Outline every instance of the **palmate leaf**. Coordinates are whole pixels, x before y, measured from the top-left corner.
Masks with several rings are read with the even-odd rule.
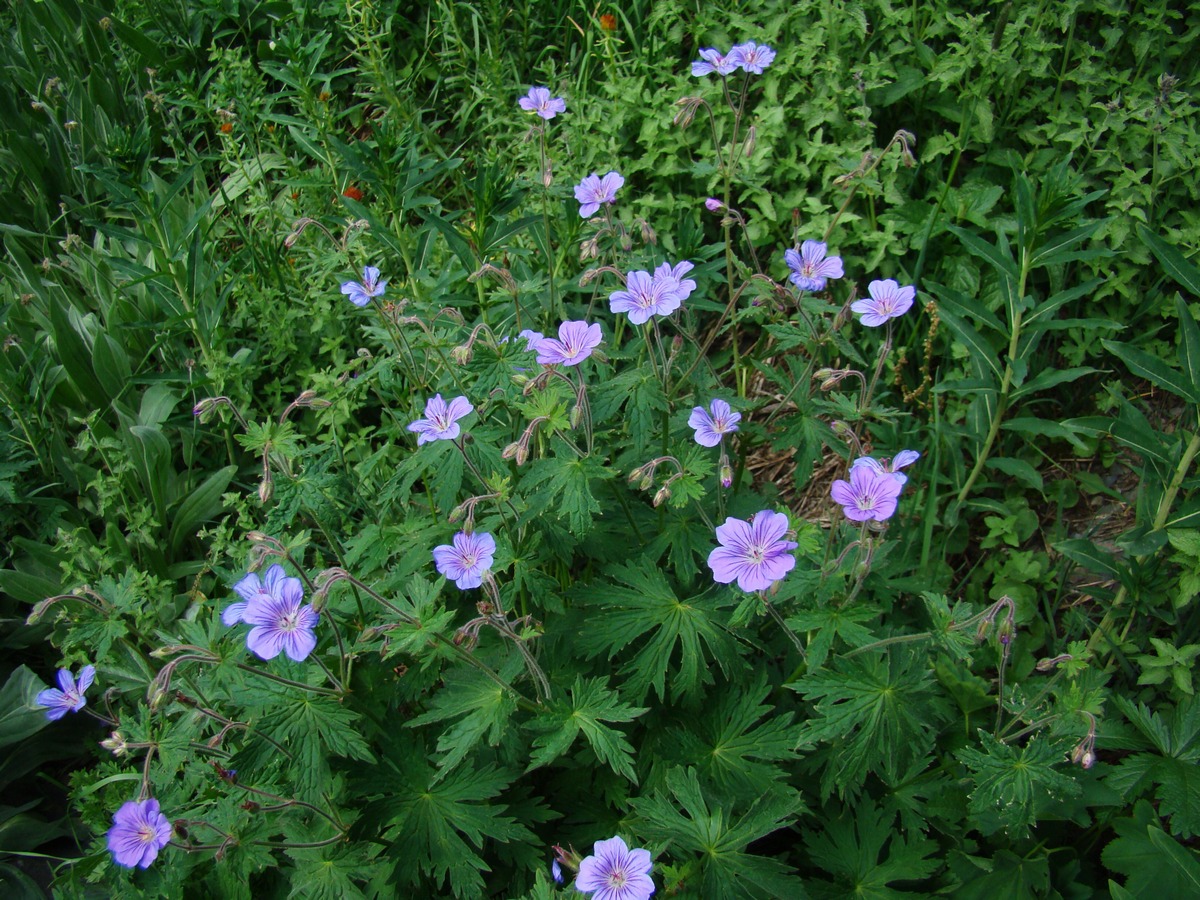
[[[485,738],[493,746],[499,743],[517,706],[517,700],[510,691],[477,669],[451,670],[446,676],[446,686],[433,697],[429,711],[408,721],[406,727],[414,728],[433,723],[458,720],[439,734],[437,742],[439,774],[434,779],[443,777],[462,761]],[[509,660],[519,665],[519,658],[515,654]]]
[[[805,847],[815,864],[835,877],[835,882],[814,890],[815,895],[824,897],[873,898],[880,900],[911,895],[887,886],[893,882],[925,879],[939,867],[939,861],[928,858],[938,850],[937,844],[918,835],[907,837],[893,828],[895,814],[880,811],[869,801],[865,800],[834,818],[826,819],[821,832],[806,832]]]
[[[742,796],[761,796],[782,782],[787,777],[782,768],[770,763],[794,759],[799,730],[790,712],[780,713],[777,706],[765,702],[772,691],[765,673],[761,673],[754,684],[743,686],[732,686],[714,700],[707,700],[704,717],[693,726],[668,732],[667,744],[678,749],[678,758],[695,767],[700,775],[708,779],[725,792]]]
[[[615,772],[636,784],[637,778],[633,766],[633,749],[623,733],[605,724],[609,722],[629,722],[646,712],[648,708],[634,707],[622,702],[616,692],[608,688],[606,680],[598,678],[586,679],[577,676],[567,703],[557,702],[551,710],[541,714],[531,723],[531,728],[545,732],[533,741],[534,749],[527,771],[549,764],[568,750],[581,730],[600,762],[608,764]]]
[[[801,882],[793,876],[791,868],[776,859],[745,852],[750,844],[788,825],[803,808],[798,794],[787,788],[772,790],[761,796],[743,815],[735,816],[732,809],[711,806],[704,798],[696,771],[691,769],[672,768],[665,778],[668,794],[661,789],[652,796],[635,799],[632,803],[641,820],[641,830],[649,839],[673,844],[676,858],[684,851],[700,854],[701,885],[697,895],[710,900],[787,897],[803,900],[807,895]]]
[[[981,749],[963,748],[956,756],[968,768],[973,785],[970,795],[969,810],[974,818],[973,825],[986,835],[1003,828],[1017,836],[1023,835],[1036,819],[1039,803],[1054,797],[1076,796],[1082,792],[1079,782],[1054,768],[1065,763],[1066,757],[1062,743],[1038,734],[1021,748],[1004,743],[985,731],[979,730]]]
[[[361,734],[357,715],[332,697],[295,690],[278,692],[259,726],[293,754],[294,763],[291,768],[296,785],[307,798],[319,797],[322,790],[327,790],[330,776],[329,761],[332,756],[374,763],[374,756]]]
[[[352,832],[352,838],[374,838],[379,828],[390,843],[385,853],[395,865],[392,880],[402,886],[395,896],[445,896],[444,884],[447,880],[454,897],[481,897],[484,885],[482,874],[491,870],[479,853],[488,842],[536,842],[534,834],[507,813],[507,805],[490,802],[508,786],[513,776],[492,766],[459,768],[442,778],[425,762],[419,748],[396,748],[395,753],[362,777],[360,786],[375,798],[367,804]],[[422,886],[422,875],[432,879],[436,892],[413,890]]]
[[[875,636],[862,623],[871,621],[879,616],[879,611],[862,606],[843,608],[831,605],[818,609],[797,611],[787,618],[787,623],[796,633],[817,631],[808,644],[808,670],[813,673],[823,665],[834,642],[839,637],[852,648],[862,647],[875,640]]]
[[[836,788],[839,793],[860,787],[869,772],[884,772],[891,776],[913,765],[927,754],[932,747],[938,725],[947,718],[947,704],[934,690],[934,678],[920,657],[903,653],[836,660],[831,669],[802,677],[800,681],[787,685],[816,704],[815,715],[802,724],[799,746],[831,744],[821,788],[826,797]]]
[[[571,533],[577,537],[585,534],[592,529],[594,516],[603,510],[592,494],[592,482],[610,479],[615,473],[594,457],[579,458],[568,456],[535,460],[521,483],[521,493],[529,502],[530,513],[535,515],[547,510],[558,500],[557,514],[559,518],[565,518]]]
[[[665,698],[667,670],[672,669],[672,696],[677,697],[695,694],[703,684],[712,683],[711,662],[715,661],[727,673],[737,656],[734,639],[718,625],[716,610],[730,601],[717,598],[696,597],[683,601],[676,597],[662,572],[651,565],[646,565],[647,571],[631,566],[617,566],[611,571],[620,584],[594,584],[576,592],[576,600],[603,611],[591,618],[584,651],[589,658],[608,652],[610,658],[643,637],[647,638],[634,655],[619,671],[626,678],[625,687],[638,702],[643,701],[652,686],[659,698]],[[678,661],[672,662],[677,647]]]

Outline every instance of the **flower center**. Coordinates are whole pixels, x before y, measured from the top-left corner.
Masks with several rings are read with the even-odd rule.
[[[474,568],[477,564],[477,556],[473,553],[463,553],[461,559],[461,564],[464,569]]]
[[[801,273],[806,276],[811,277],[815,274],[815,269],[816,267],[814,263],[810,261],[806,261],[802,264]]]
[[[149,843],[155,840],[156,835],[154,830],[148,823],[140,826],[137,830],[137,836],[140,841],[144,843]]]
[[[856,504],[859,509],[864,511],[872,509],[876,505],[873,497],[869,494],[861,494],[856,499]]]
[[[761,565],[765,559],[765,550],[762,546],[752,545],[748,549],[748,554],[750,562],[756,565]]]
[[[281,616],[279,623],[279,629],[288,633],[295,631],[298,626],[298,612],[291,612]]]
[[[611,871],[608,876],[608,887],[617,889],[623,888],[628,880],[628,877],[623,869],[618,868]]]

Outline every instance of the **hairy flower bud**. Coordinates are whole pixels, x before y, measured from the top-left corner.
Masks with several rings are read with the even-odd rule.
[[[268,470],[259,484],[258,495],[263,504],[269,502],[273,495],[273,480]]]
[[[472,356],[472,349],[467,344],[454,347],[451,351],[451,357],[455,363],[461,366],[466,365],[470,360]]]
[[[518,455],[520,448],[520,442],[514,441],[507,445],[503,450],[500,457],[505,460],[510,460],[514,458]]]
[[[744,145],[744,152],[747,159],[752,157],[756,148],[757,136],[757,131],[756,126],[751,125],[749,129],[747,135]]]
[[[721,211],[725,208],[725,204],[721,201],[715,198],[707,198],[704,203],[705,207],[709,212],[716,213]]]
[[[664,484],[656,493],[653,499],[653,507],[658,507],[671,498],[671,490]]]
[[[128,751],[128,746],[124,737],[117,731],[113,731],[108,739],[100,742],[100,745],[111,752],[116,756],[120,756],[124,754]]]
[[[727,463],[720,465],[719,474],[720,482],[723,488],[728,488],[732,485],[733,477],[732,467]]]
[[[577,404],[571,410],[569,416],[570,427],[574,429],[578,428],[582,418],[582,406]]]

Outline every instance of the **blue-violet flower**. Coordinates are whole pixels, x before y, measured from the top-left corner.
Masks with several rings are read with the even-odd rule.
[[[518,102],[521,108],[528,112],[534,112],[540,117],[546,120],[554,118],[556,114],[567,112],[564,98],[550,98],[550,91],[545,87],[535,86],[530,88],[527,96],[520,98]]]
[[[790,526],[786,515],[765,510],[754,515],[749,522],[731,517],[723,525],[716,527],[716,537],[721,545],[710,553],[706,564],[712,569],[715,582],[728,584],[736,580],[740,589],[749,592],[765,590],[794,568],[795,560],[790,552],[799,546],[796,542],[783,540]]]
[[[559,327],[558,338],[545,338],[536,344],[537,362],[544,365],[560,364],[566,366],[575,366],[584,361],[603,340],[601,327],[598,323],[589,325],[585,320],[563,322]]]
[[[621,837],[616,836],[608,840],[595,842],[593,853],[581,861],[575,884],[576,891],[593,894],[593,900],[647,900],[655,891],[655,885],[649,874],[653,865],[649,851],[642,849],[629,849]]]
[[[863,465],[850,468],[849,480],[835,480],[830,490],[833,500],[842,506],[845,516],[852,521],[860,522],[870,520],[883,521],[891,517],[896,511],[898,498],[904,485],[891,474],[878,472],[869,466]]]
[[[50,688],[40,691],[36,698],[37,705],[46,708],[46,718],[52,721],[60,720],[67,712],[76,712],[86,705],[85,692],[93,682],[95,674],[95,666],[88,664],[81,669],[77,680],[68,669],[59,669],[57,675],[58,689]]]
[[[907,312],[913,304],[915,296],[915,288],[911,285],[901,286],[893,279],[871,281],[868,286],[869,297],[857,301],[851,305],[851,310],[861,315],[861,324],[870,327],[876,327]]]
[[[489,571],[493,563],[496,546],[494,538],[489,533],[479,532],[466,533],[460,532],[454,536],[452,545],[440,545],[433,550],[433,555],[438,571],[448,579],[454,581],[459,588],[464,590],[481,586],[483,575]]]
[[[365,266],[363,272],[362,282],[347,281],[341,284],[341,293],[348,296],[351,302],[358,307],[364,307],[369,304],[371,299],[383,295],[387,282],[386,280],[380,280],[380,271],[377,267]]]
[[[588,218],[595,214],[602,204],[614,204],[616,192],[624,185],[624,178],[615,171],[611,171],[601,178],[594,173],[585,177],[581,183],[574,188],[576,199],[581,204],[579,213],[581,217]]]
[[[701,406],[694,407],[688,421],[689,426],[695,429],[695,442],[706,447],[714,447],[721,443],[724,435],[738,431],[738,423],[741,419],[740,413],[734,411],[726,401],[716,398],[710,402],[710,411]]]
[[[827,279],[844,277],[842,258],[835,256],[826,256],[826,243],[810,240],[802,242],[800,253],[792,249],[786,250],[784,255],[786,263],[792,271],[789,280],[803,291],[819,291],[824,289]]]
[[[123,804],[114,816],[112,826],[107,835],[107,846],[117,864],[128,868],[139,867],[145,870],[155,860],[160,850],[170,842],[172,831],[170,821],[161,813],[158,801],[153,798],[142,801],[129,801]]]
[[[427,401],[425,409],[425,417],[417,420],[406,426],[408,431],[418,433],[417,446],[437,440],[453,440],[459,437],[461,431],[458,420],[473,412],[474,406],[463,396],[456,397],[447,404],[439,393]]]

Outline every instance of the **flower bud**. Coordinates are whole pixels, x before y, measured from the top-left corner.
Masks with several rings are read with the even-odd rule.
[[[731,466],[727,463],[720,465],[719,471],[719,475],[721,486],[724,488],[728,488],[732,485],[733,475]]]
[[[656,493],[653,499],[653,506],[658,507],[671,498],[671,494],[669,488],[664,484]]]
[[[269,542],[272,540],[266,533],[256,530],[251,530],[245,534],[245,539],[253,543],[260,543]]]
[[[582,407],[577,404],[571,409],[569,417],[570,427],[574,429],[578,428],[582,418]]]
[[[507,445],[503,450],[500,457],[505,460],[510,460],[514,458],[518,455],[520,448],[520,441],[514,441]]]
[[[676,101],[675,105],[680,108],[673,119],[673,124],[681,128],[686,128],[692,121],[700,104],[703,102],[702,98],[696,97],[686,97]]]
[[[461,345],[451,349],[451,358],[460,366],[465,365],[469,362],[472,356],[472,349],[467,345]]]
[[[715,198],[709,198],[704,201],[704,206],[709,212],[716,213],[724,209],[725,205],[723,202]]]
[[[128,746],[126,741],[119,731],[113,731],[108,739],[100,742],[100,745],[111,752],[116,756],[120,756],[124,754],[128,751]]]
[[[545,188],[549,188],[553,181],[552,167],[548,161],[542,172],[542,182]]]
[[[1079,762],[1082,768],[1087,769],[1092,768],[1096,761],[1096,757],[1093,751],[1090,749],[1084,752]]]
[[[263,504],[269,502],[273,495],[273,482],[270,473],[266,472],[260,483],[258,490],[258,496]]]
[[[751,125],[749,129],[747,135],[744,145],[744,152],[747,159],[752,157],[756,148],[757,131],[756,126]]]

